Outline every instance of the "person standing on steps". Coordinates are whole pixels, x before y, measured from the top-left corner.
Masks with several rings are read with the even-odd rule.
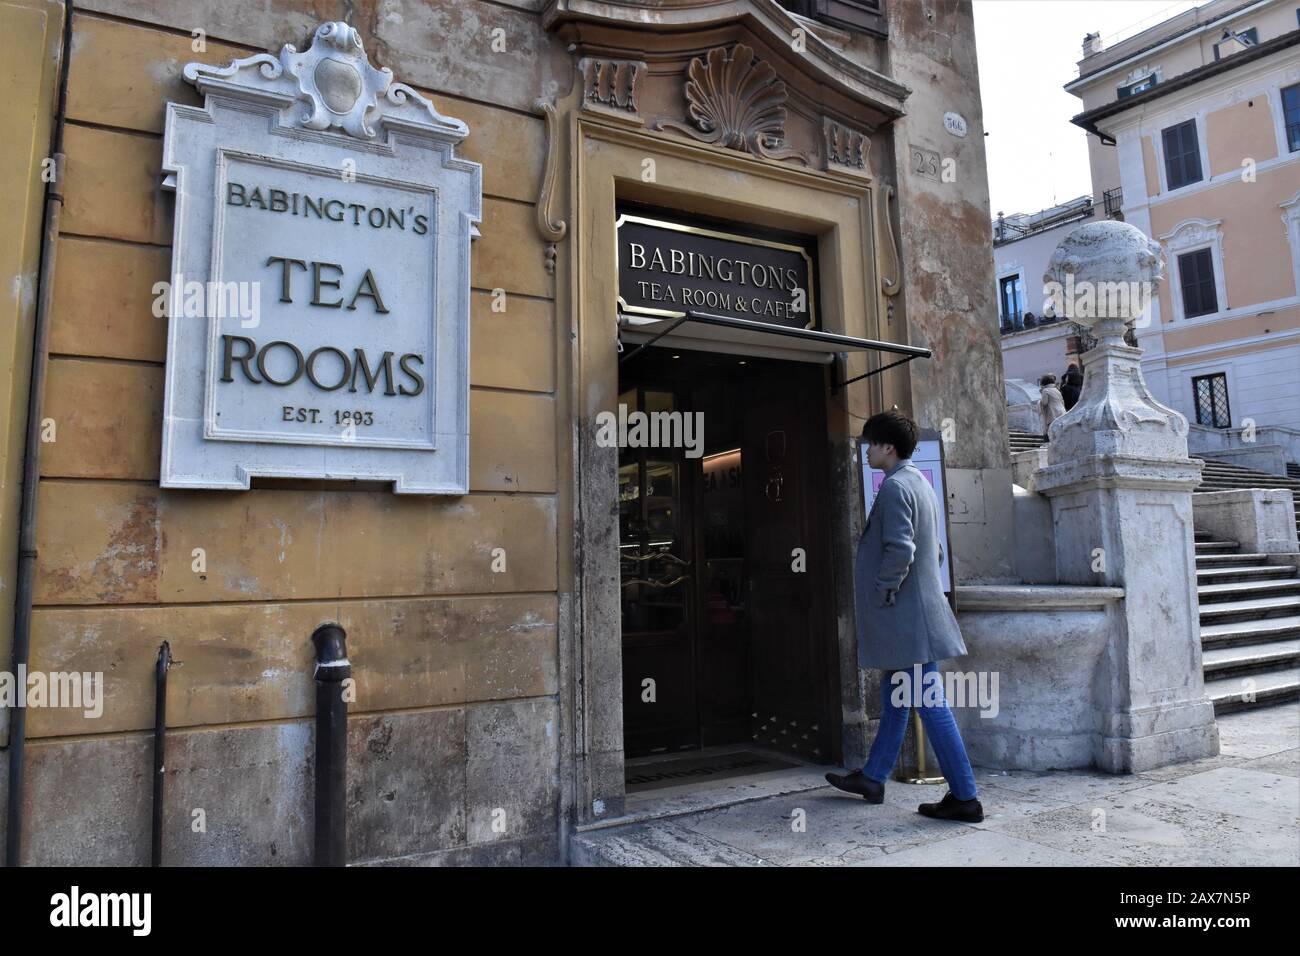
[[[1057,380],[1055,375],[1049,373],[1042,376],[1040,380],[1040,411],[1044,436],[1049,435],[1051,423],[1063,415],[1066,411],[1062,394],[1057,387]]]
[[[1064,408],[1067,412],[1073,408],[1080,398],[1083,379],[1082,373],[1077,363],[1070,363],[1061,380],[1059,390],[1062,395]]]
[[[938,661],[968,653],[944,590],[940,570],[942,560],[935,493],[927,478],[910,461],[919,436],[915,422],[893,409],[870,417],[863,426],[862,440],[868,443],[868,465],[885,473],[857,548],[854,575],[859,667],[881,669],[881,720],[865,766],[848,774],[826,773],[826,778],[835,788],[863,796],[868,803],[883,803],[884,784],[898,758],[913,703],[917,709],[950,790],[938,803],[921,803],[917,812],[938,819],[980,823],[984,816],[970,763],[954,718],[943,696]],[[921,687],[914,686],[914,665],[921,665]],[[938,682],[938,700],[928,685]]]

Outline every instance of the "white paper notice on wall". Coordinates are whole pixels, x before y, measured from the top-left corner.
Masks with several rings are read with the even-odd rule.
[[[342,22],[319,26],[306,52],[286,44],[279,55],[259,54],[219,67],[191,62],[183,73],[206,96],[202,108],[168,103],[164,140],[165,183],[177,193],[168,309],[169,323],[161,481],[164,487],[247,489],[253,476],[390,480],[399,494],[464,494],[468,489],[470,250],[481,216],[481,167],[454,154],[469,128],[368,62],[357,32]]]
[[[919,441],[911,457],[912,463],[934,488],[938,531],[942,552],[940,571],[945,593],[951,593],[952,581],[946,512],[946,495],[941,440],[937,439]],[[864,500],[864,514],[869,515],[880,485],[885,480],[885,473],[881,470],[872,468],[868,463],[867,446],[865,442],[859,442],[859,452]]]

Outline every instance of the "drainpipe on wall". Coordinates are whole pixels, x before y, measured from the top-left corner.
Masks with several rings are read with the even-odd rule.
[[[54,177],[46,185],[43,234],[41,245],[37,307],[33,337],[32,371],[28,397],[21,495],[18,567],[15,607],[11,673],[16,676],[29,661],[33,582],[36,559],[35,521],[40,452],[41,407],[48,362],[48,333],[57,240],[62,207],[65,158],[62,151],[74,7],[71,0],[65,0],[58,100],[50,151],[54,164]],[[20,859],[26,708],[25,701],[11,709],[6,837],[6,866],[18,866]]]

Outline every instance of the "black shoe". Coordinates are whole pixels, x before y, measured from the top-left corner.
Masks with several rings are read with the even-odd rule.
[[[919,805],[918,812],[927,817],[965,822],[983,822],[983,816],[982,805],[978,799],[958,800],[950,791],[937,803],[924,803]]]
[[[828,772],[824,776],[830,784],[841,790],[861,795],[868,803],[879,804],[883,802],[884,784],[864,776],[859,769],[847,774]]]

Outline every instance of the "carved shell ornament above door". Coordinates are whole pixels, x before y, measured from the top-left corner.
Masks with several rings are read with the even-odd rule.
[[[787,88],[771,65],[756,58],[751,48],[744,44],[738,44],[729,51],[721,47],[710,50],[705,58],[695,57],[688,68],[685,95],[694,127],[671,121],[660,121],[655,127],[684,133],[699,141],[742,151],[770,159],[792,159],[807,165],[808,159],[796,150],[785,148],[785,132]]]

